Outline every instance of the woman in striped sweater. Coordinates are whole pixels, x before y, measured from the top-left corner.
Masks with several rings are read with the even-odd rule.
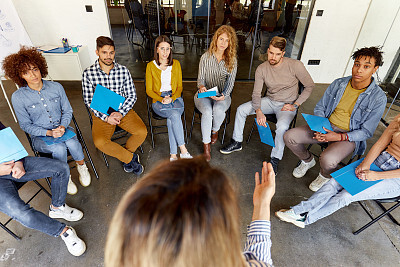
[[[215,143],[218,138],[218,131],[225,118],[225,113],[231,103],[231,94],[234,85],[237,69],[237,37],[233,28],[223,24],[215,33],[213,37],[208,51],[202,55],[199,65],[199,70],[197,83],[198,91],[194,97],[195,107],[202,113],[201,124],[202,137],[204,146],[204,155],[207,161],[211,161],[210,145]],[[217,86],[217,96],[202,98],[198,98],[198,94],[206,91]]]
[[[147,64],[146,75],[146,94],[153,99],[152,107],[155,113],[162,117],[167,118],[167,122],[170,150],[170,161],[177,160],[177,145],[180,149],[180,158],[192,158],[185,145],[183,125],[182,126],[181,116],[184,111],[184,103],[182,97],[182,73],[180,63],[172,58],[172,42],[167,36],[161,35],[155,39],[154,60]]]

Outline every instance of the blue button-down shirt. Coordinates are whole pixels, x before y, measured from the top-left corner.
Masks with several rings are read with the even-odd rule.
[[[73,111],[63,88],[61,84],[55,82],[43,80],[43,88],[39,91],[34,90],[26,86],[20,88],[12,94],[12,103],[21,128],[25,132],[33,136],[46,136],[46,132],[61,125],[67,128],[71,121],[73,112]]]
[[[374,78],[372,78],[372,82],[364,92],[360,94],[353,109],[350,120],[350,131],[347,133],[350,141],[355,142],[356,146],[353,155],[362,155],[366,149],[366,140],[373,135],[383,113],[385,109],[387,101],[387,97],[381,88],[376,83]],[[343,95],[347,85],[351,78],[351,76],[336,79],[326,90],[323,96],[314,109],[314,114],[318,116],[329,118],[332,113],[340,101]]]

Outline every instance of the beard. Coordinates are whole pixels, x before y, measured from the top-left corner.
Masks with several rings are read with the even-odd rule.
[[[113,60],[112,59],[108,59],[102,60],[101,58],[100,60],[103,64],[107,66],[111,66],[113,64]],[[111,63],[108,63],[104,60],[112,60],[111,61]]]

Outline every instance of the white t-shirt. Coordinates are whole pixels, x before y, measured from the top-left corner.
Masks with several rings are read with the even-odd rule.
[[[160,92],[172,91],[171,82],[172,66],[167,66],[166,70],[162,70],[155,60],[153,60],[153,62],[157,68],[159,68],[161,71],[161,85]]]

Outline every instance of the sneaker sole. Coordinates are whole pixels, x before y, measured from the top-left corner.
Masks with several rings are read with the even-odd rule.
[[[300,228],[305,228],[304,222],[299,222],[296,220],[287,218],[279,215],[279,211],[274,213],[276,214],[275,215],[282,221],[283,221],[294,224],[295,225]]]
[[[220,153],[225,154],[225,155],[230,154],[237,151],[241,151],[242,150],[242,146],[241,148],[233,150],[228,152],[229,151],[224,151],[220,150]]]
[[[299,179],[300,178],[304,177],[308,170],[315,166],[316,165],[315,161],[314,164],[310,165],[312,166],[308,168],[306,172],[302,175],[299,175],[295,174],[294,170],[292,173],[292,174],[294,177]]]
[[[61,216],[51,215],[49,212],[49,217],[55,219],[63,219],[67,221],[73,222],[81,220],[83,217],[83,212],[82,215],[78,218],[70,219],[66,219],[66,218]]]

